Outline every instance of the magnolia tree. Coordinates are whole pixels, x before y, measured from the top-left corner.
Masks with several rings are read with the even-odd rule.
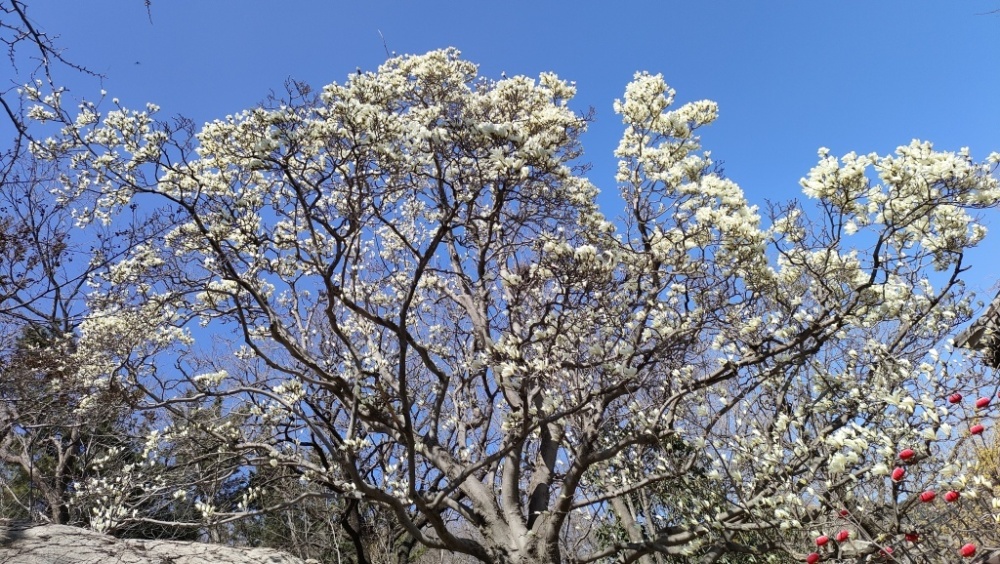
[[[995,153],[984,163],[916,141],[888,156],[821,153],[801,184],[814,209],[787,202],[761,213],[703,152],[695,132],[718,116],[713,101],[676,104],[662,77],[639,72],[614,107],[624,123],[616,176],[623,216],[606,218],[595,203],[598,191],[582,174],[580,138],[588,120],[570,109],[575,87],[551,74],[490,81],[453,49],[390,59],[381,67],[315,93],[294,84],[287,98],[206,125],[195,134],[187,123],[158,121],[155,105],[140,111],[86,104],[72,116],[52,97],[29,86],[34,118],[62,122],[62,132],[33,148],[39,155],[69,159],[76,172],[63,180],[80,225],[140,225],[150,236],[91,278],[90,315],[79,331],[80,376],[93,385],[143,390],[147,405],[182,415],[185,402],[215,397],[221,425],[176,423],[148,437],[149,462],[128,468],[135,480],[157,472],[156,451],[194,434],[211,433],[220,454],[239,456],[245,468],[275,466],[312,487],[300,490],[381,505],[417,543],[496,563],[598,562],[853,561],[891,556],[901,561],[951,561],[960,553],[981,554],[997,534],[991,513],[992,486],[965,452],[991,428],[997,381],[952,348],[949,338],[974,312],[964,286],[965,252],[986,235],[971,213],[1000,202]],[[263,493],[250,489],[242,502],[224,508],[197,501],[203,519],[220,523],[254,512]],[[105,514],[116,521],[152,519],[122,500]],[[163,495],[189,496],[191,483],[162,484]],[[217,352],[193,365],[194,352],[211,340]],[[78,485],[98,494],[110,481]]]

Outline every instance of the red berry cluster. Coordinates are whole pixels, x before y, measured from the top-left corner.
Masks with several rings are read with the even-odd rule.
[[[905,448],[897,454],[902,464],[909,464],[915,461],[917,454],[913,449]],[[890,475],[893,482],[899,483],[905,479],[907,472],[903,465],[898,465],[892,471]],[[970,558],[976,554],[977,546],[972,543],[967,543],[958,550],[960,556]],[[936,499],[937,493],[932,490],[927,490],[920,493],[919,498],[922,503],[931,503]],[[945,501],[949,503],[958,502],[961,496],[959,491],[949,490],[943,496]],[[991,397],[981,397],[976,400],[975,405],[976,410],[981,410],[990,407]],[[821,535],[815,539],[816,546],[822,549],[830,543],[831,538],[826,535]],[[850,539],[850,532],[845,529],[837,533],[834,538],[840,544]],[[806,557],[807,564],[815,564],[823,559],[819,552],[811,552]],[[968,428],[971,435],[981,435],[985,430],[985,426],[977,423]],[[921,537],[915,532],[908,532],[903,535],[905,540],[910,543],[917,543]],[[947,397],[947,401],[952,404],[959,404],[963,398],[961,394],[956,392]],[[890,558],[893,553],[892,547],[882,547],[879,553],[883,558]],[[850,514],[845,508],[839,511],[841,517],[845,517]]]
[[[843,543],[850,539],[850,531],[845,529],[837,533],[834,538],[837,543]],[[821,535],[815,539],[815,544],[821,548],[826,546],[831,540],[829,536]],[[822,557],[819,553],[813,552],[806,556],[806,562],[809,564],[814,564],[820,561]],[[842,516],[847,514],[847,510],[842,510],[841,513]]]

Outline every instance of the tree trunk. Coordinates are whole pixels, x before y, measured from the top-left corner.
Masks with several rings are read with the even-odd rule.
[[[362,523],[360,515],[359,502],[355,499],[349,499],[345,508],[344,513],[341,519],[341,524],[351,540],[356,552],[355,561],[359,564],[370,564],[366,554],[366,549],[362,535]]]
[[[539,541],[527,543],[524,549],[519,551],[514,551],[498,547],[491,551],[493,558],[492,564],[561,564],[562,560],[561,555],[561,551],[558,543],[547,543]]]

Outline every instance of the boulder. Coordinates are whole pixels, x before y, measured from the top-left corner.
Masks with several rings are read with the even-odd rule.
[[[0,563],[9,564],[95,564],[111,562],[124,564],[308,564],[299,559],[278,550],[259,548],[244,548],[185,541],[121,539],[80,528],[58,525],[22,526],[0,525]]]

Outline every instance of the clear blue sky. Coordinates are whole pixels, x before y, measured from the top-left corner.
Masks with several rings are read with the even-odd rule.
[[[153,0],[151,24],[142,0],[36,0],[28,3],[35,22],[60,37],[67,57],[107,76],[103,88],[129,106],[155,101],[166,114],[181,114],[202,122],[250,107],[291,77],[318,86],[343,79],[357,67],[372,71],[386,56],[379,30],[392,51],[411,54],[454,45],[486,75],[554,73],[578,83],[577,109],[595,108],[597,119],[584,139],[593,181],[607,194],[613,194],[614,150],[621,127],[610,106],[636,70],[660,71],[678,91],[678,101],[709,98],[719,101],[721,120],[703,133],[704,143],[755,203],[797,197],[799,180],[816,161],[816,148],[827,145],[837,155],[848,151],[888,153],[915,138],[930,140],[941,150],[968,146],[978,159],[1000,148],[1000,14],[983,14],[1000,8],[1000,0],[920,1],[645,1],[444,1],[196,0]],[[987,288],[1000,275],[996,259],[979,253],[976,275]],[[990,249],[1000,250],[1000,210],[987,213],[992,230]],[[79,82],[75,94],[92,95],[100,86]]]

